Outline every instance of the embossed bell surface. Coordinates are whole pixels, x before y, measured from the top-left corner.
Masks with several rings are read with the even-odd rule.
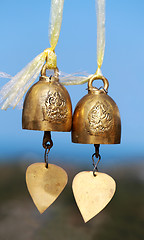
[[[72,136],[72,142],[76,143],[93,144],[116,144],[120,143],[121,133],[121,123],[120,116],[118,108],[116,104],[111,97],[107,95],[107,92],[109,84],[107,79],[103,77],[94,77],[89,80],[88,87],[88,94],[81,99],[78,103],[75,109],[73,117]],[[97,79],[102,79],[104,83],[104,89],[98,89],[92,86],[92,82]]]
[[[59,82],[58,78],[52,77],[50,78],[45,76],[41,76],[39,82],[38,82],[31,87],[27,94],[25,98],[23,109],[22,120],[22,128],[25,129],[33,130],[50,131],[62,131],[64,132],[71,131],[72,119],[72,107],[70,97],[65,87],[59,83]]]

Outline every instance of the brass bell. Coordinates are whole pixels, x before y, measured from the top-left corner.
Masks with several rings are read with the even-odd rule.
[[[58,70],[56,67],[55,72],[53,77],[46,77],[46,66],[45,64],[41,72],[41,76],[38,82],[31,87],[27,93],[25,99],[23,108],[22,119],[22,128],[31,130],[50,131],[59,131],[66,132],[71,131],[72,119],[72,107],[70,97],[65,87],[59,83],[59,75]]]
[[[104,77],[95,75],[89,80],[88,85],[88,94],[81,99],[78,103],[75,109],[73,117],[72,134],[72,142],[76,143],[91,144],[119,144],[121,137],[121,123],[120,116],[118,108],[116,104],[111,97],[107,95],[109,84],[108,80]],[[97,88],[92,86],[93,81],[98,79],[102,80],[104,84],[104,88]]]

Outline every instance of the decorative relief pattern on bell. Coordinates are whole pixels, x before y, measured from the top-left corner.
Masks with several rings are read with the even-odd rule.
[[[106,131],[110,130],[111,127],[112,129],[113,123],[113,115],[112,110],[113,112],[111,105],[107,103],[109,102],[103,101],[104,102],[98,101],[97,101],[95,105],[88,114],[88,122],[86,122],[88,132],[92,135],[98,135],[105,132]]]
[[[66,100],[62,95],[60,92],[51,92],[49,89],[48,93],[43,109],[43,121],[56,122],[65,122],[68,114],[68,111],[66,105]]]

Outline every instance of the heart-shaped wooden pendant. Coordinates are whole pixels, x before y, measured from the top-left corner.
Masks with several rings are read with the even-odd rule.
[[[48,168],[45,167],[45,163],[34,163],[27,168],[26,175],[26,182],[28,189],[29,192],[36,206],[40,213],[43,213],[57,198],[63,190],[67,183],[68,179],[67,172],[66,174],[65,170],[58,166],[52,164],[48,164]]]
[[[108,175],[104,173],[96,172],[96,176],[94,176],[92,171],[85,171],[78,174],[77,174],[73,180],[72,188],[76,202],[84,220],[84,223],[88,221],[100,212],[109,202],[112,198],[115,192],[116,188],[116,184],[113,178]]]

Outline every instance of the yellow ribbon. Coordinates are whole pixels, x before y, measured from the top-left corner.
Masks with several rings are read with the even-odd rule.
[[[49,35],[50,43],[51,47],[47,49],[44,50],[44,52],[46,55],[46,62],[48,69],[53,69],[57,67],[57,58],[54,50],[55,50],[59,37],[61,26],[62,21],[63,11],[64,0],[51,0],[51,15],[50,20],[51,18],[50,24],[50,28]]]
[[[59,37],[61,26],[62,21],[63,11],[64,0],[51,0],[51,16],[49,36],[50,40],[51,49],[54,50],[57,44]]]
[[[102,75],[101,68],[103,61],[104,57],[105,45],[105,0],[96,0],[96,4],[97,20],[97,63],[98,67],[96,73],[98,75]]]
[[[44,52],[46,60],[46,64],[48,69],[55,69],[57,66],[57,57],[54,50],[52,48],[48,48],[44,50]]]

